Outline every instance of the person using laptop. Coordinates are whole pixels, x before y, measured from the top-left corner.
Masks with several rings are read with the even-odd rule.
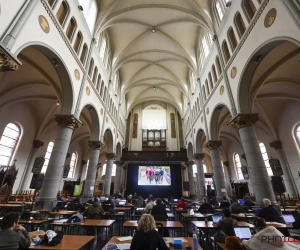
[[[185,200],[184,197],[182,197],[180,202],[177,204],[176,208],[185,208],[189,205],[188,204]]]
[[[252,238],[248,240],[244,240],[241,242],[245,249],[250,250],[259,250],[257,249],[264,250],[288,250],[290,249],[287,243],[281,242],[281,237],[285,236],[278,230],[272,226],[267,226],[265,220],[262,218],[256,218],[253,223],[255,227],[257,232],[256,234],[252,236]],[[266,238],[267,235],[270,240],[269,243]],[[277,240],[276,244],[273,243]]]
[[[270,199],[264,198],[263,201],[265,207],[258,213],[258,217],[264,218],[266,221],[271,222],[279,222],[280,218],[280,214],[279,213],[271,203]]]
[[[216,227],[220,229],[228,236],[235,236],[234,230],[233,227],[238,225],[238,221],[232,218],[231,217],[231,213],[229,209],[228,208],[224,208],[223,211],[223,219],[220,220],[216,225]]]
[[[250,209],[254,206],[255,206],[254,200],[253,202],[248,196],[245,196],[244,199],[245,200],[244,205],[248,207]]]
[[[227,196],[223,196],[223,199],[220,204],[220,208],[229,208],[231,205],[228,201],[226,197]]]
[[[148,198],[146,207],[145,208],[145,212],[147,213],[150,211],[148,210],[152,210],[153,206],[153,203],[152,198]]]
[[[203,200],[203,202],[199,208],[197,212],[204,214],[208,213],[212,213],[213,212],[213,208],[212,208],[211,204],[208,203],[208,201],[207,197],[204,197]]]

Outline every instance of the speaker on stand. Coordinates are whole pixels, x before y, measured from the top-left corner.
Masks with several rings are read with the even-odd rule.
[[[272,176],[271,179],[271,181],[273,189],[274,192],[277,193],[281,194],[286,192],[286,188],[282,177],[280,176]]]

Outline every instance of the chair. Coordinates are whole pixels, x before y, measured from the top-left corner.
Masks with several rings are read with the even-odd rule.
[[[156,226],[160,235],[163,237],[164,237],[164,231],[163,224],[161,223],[156,223]]]

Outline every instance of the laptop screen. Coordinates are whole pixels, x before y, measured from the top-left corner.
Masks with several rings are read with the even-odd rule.
[[[251,232],[249,227],[234,227],[234,229],[235,235],[241,239],[250,239],[251,237]]]
[[[261,210],[261,208],[252,208],[254,215],[255,213],[256,217]]]
[[[239,199],[239,202],[244,205],[245,201],[244,199]]]
[[[124,201],[120,201],[119,204],[121,206],[125,206],[126,202]]]
[[[174,202],[178,202],[178,199],[173,199]]]
[[[212,215],[212,219],[214,224],[218,223],[222,218],[222,215]]]
[[[284,220],[286,224],[290,224],[294,222],[295,222],[295,220],[293,216],[294,215],[282,215]]]

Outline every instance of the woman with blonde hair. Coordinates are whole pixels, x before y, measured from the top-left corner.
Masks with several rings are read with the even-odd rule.
[[[130,250],[157,250],[155,249],[163,250],[167,250],[169,249],[159,233],[155,230],[156,226],[155,221],[153,216],[148,214],[144,214],[141,218],[138,224],[137,230],[135,235],[133,237],[131,245]]]

